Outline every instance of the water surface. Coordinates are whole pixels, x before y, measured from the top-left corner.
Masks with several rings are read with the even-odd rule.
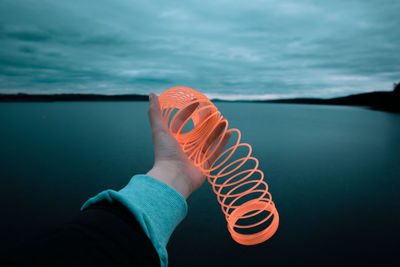
[[[241,129],[244,141],[251,144],[265,174],[280,215],[280,226],[275,236],[263,244],[249,247],[238,245],[230,238],[224,217],[209,185],[206,183],[188,199],[189,214],[172,236],[168,247],[171,266],[262,266],[327,264],[339,261],[350,264],[384,263],[391,264],[400,263],[394,254],[399,251],[400,195],[400,115],[353,107],[313,105],[234,103],[216,103],[232,127]],[[105,189],[121,189],[133,174],[146,172],[151,168],[153,159],[152,142],[147,116],[147,102],[56,102],[52,103],[0,103],[0,165],[2,186],[0,232],[2,248],[10,246],[70,220],[86,199]]]

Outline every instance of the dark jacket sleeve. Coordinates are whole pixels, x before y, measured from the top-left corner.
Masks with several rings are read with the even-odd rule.
[[[58,229],[44,235],[37,239],[25,243],[8,251],[0,262],[0,266],[160,266],[159,256],[151,242],[145,234],[133,215],[123,206],[117,202],[112,203],[105,201],[101,201],[84,210],[71,222]]]

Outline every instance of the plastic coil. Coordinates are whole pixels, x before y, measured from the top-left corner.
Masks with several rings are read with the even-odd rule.
[[[207,97],[192,88],[177,86],[164,91],[159,97],[161,111],[165,122],[185,153],[204,174],[211,185],[227,221],[228,230],[235,241],[244,245],[254,245],[268,240],[277,230],[279,223],[279,216],[271,195],[268,191],[268,186],[264,179],[264,173],[258,169],[260,163],[256,158],[251,156],[252,148],[248,143],[240,143],[242,133],[237,129],[228,129],[228,121]],[[175,120],[181,112],[187,111],[190,107],[191,113],[182,124],[179,129],[172,129]],[[217,150],[219,155],[210,162]],[[227,136],[229,134],[229,142],[225,141]],[[185,132],[188,127],[191,128]]]

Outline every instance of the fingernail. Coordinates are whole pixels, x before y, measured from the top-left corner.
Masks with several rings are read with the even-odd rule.
[[[151,92],[149,95],[149,101],[152,102],[153,98],[153,94]]]

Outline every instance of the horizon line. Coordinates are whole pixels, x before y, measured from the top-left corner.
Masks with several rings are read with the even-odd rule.
[[[343,95],[339,96],[325,97],[307,96],[303,96],[296,94],[232,94],[210,93],[204,93],[205,96],[211,100],[236,101],[261,101],[274,100],[297,99],[330,99],[344,97],[353,95],[370,93],[377,92],[389,92],[393,90],[382,90],[380,91],[369,91]],[[140,96],[148,96],[149,94],[134,93],[116,94],[89,93],[54,93],[50,94],[42,93],[32,93],[34,94],[24,92],[12,93],[1,93],[0,91],[0,95],[6,95],[10,96],[15,95],[40,96],[45,96],[68,95],[91,95],[111,97],[114,96],[129,96],[133,95]]]

